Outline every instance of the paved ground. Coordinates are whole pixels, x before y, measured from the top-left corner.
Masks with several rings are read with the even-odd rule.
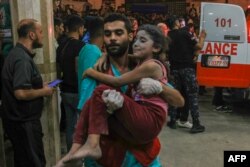
[[[160,135],[161,142],[162,148],[160,156],[163,166],[164,167],[223,167],[223,150],[250,150],[250,104],[246,105],[245,103],[234,105],[233,109],[233,113],[220,113],[213,111],[213,106],[211,105],[212,91],[208,91],[210,92],[206,95],[200,97],[200,111],[201,119],[202,123],[206,126],[206,132],[198,134],[190,134],[188,129],[181,129],[181,128],[174,130],[165,127]],[[11,147],[6,147],[8,155],[7,157],[8,161],[8,167],[12,167],[12,154]],[[62,152],[66,152],[65,144],[62,148]]]
[[[162,143],[161,160],[164,167],[223,167],[223,150],[250,150],[250,105],[243,104],[234,105],[233,109],[233,113],[220,113],[213,111],[213,107],[211,104],[212,92],[210,92],[206,95],[200,97],[200,115],[202,123],[206,126],[206,132],[198,134],[190,134],[188,129],[178,129],[174,130],[167,127],[164,128],[160,136],[161,142]]]

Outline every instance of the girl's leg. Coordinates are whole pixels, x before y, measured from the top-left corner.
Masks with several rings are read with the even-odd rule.
[[[101,97],[102,97],[102,92],[108,88],[105,86],[98,86],[95,90],[92,96],[84,106],[85,113],[87,112],[89,114],[85,114],[85,118],[87,117],[87,119],[84,119],[86,121],[81,123],[85,124],[88,129],[87,130],[88,135],[87,140],[81,148],[73,155],[67,160],[64,162],[70,162],[81,159],[86,157],[90,157],[94,159],[97,159],[101,157],[101,151],[99,143],[101,134],[108,134],[108,124],[107,122],[108,114],[106,111],[106,106]],[[81,130],[84,133],[85,130],[83,125],[82,129],[78,129],[81,128],[81,124],[79,125],[78,123],[76,133]],[[85,110],[87,109],[88,111]]]
[[[143,104],[139,104],[132,99],[126,96],[124,96],[124,103],[123,108],[118,110],[114,112],[114,116],[110,117],[108,121],[110,133],[112,133],[112,132],[116,134],[124,140],[129,143],[135,145],[146,144],[150,142],[156,137],[157,137],[166,121],[167,113],[162,109],[156,106]]]
[[[105,85],[102,85],[97,87],[93,95],[93,103],[90,108],[91,110],[89,122],[95,122],[95,125],[93,124],[89,126],[89,133],[96,134],[98,128],[99,129],[100,134],[109,134],[109,130],[114,131],[115,135],[116,134],[124,140],[133,144],[143,144],[147,143],[151,141],[158,135],[164,124],[166,120],[166,111],[157,106],[151,104],[143,103],[145,104],[140,104],[129,97],[123,94],[124,100],[123,107],[120,109],[115,111],[114,114],[110,115],[106,112],[106,105],[102,99],[102,92],[107,89],[114,89]],[[105,121],[105,124],[100,123]]]
[[[91,99],[87,101],[82,110],[78,121],[76,127],[74,135],[73,143],[79,143],[83,144],[74,154],[70,155],[66,158],[64,158],[63,163],[68,164],[74,163],[79,160],[85,157],[90,157],[94,159],[96,159],[100,158],[102,153],[101,152],[100,145],[99,147],[100,134],[88,134],[89,121],[90,113],[90,108],[92,101],[92,99]]]
[[[81,112],[75,128],[75,131],[73,137],[73,143],[84,144],[86,141],[88,134],[88,126],[89,114],[90,100],[88,100],[83,107],[82,111]]]

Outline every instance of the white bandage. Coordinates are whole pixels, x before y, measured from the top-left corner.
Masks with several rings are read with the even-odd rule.
[[[141,79],[139,84],[137,88],[137,92],[143,95],[153,95],[161,93],[163,90],[162,86],[160,82],[151,78],[145,78]]]
[[[107,107],[107,112],[111,114],[113,114],[113,110],[114,111],[121,108],[123,106],[124,98],[121,94],[121,93],[115,90],[113,90],[107,89],[109,90],[105,90],[102,95],[102,98],[105,103]]]
[[[102,98],[105,103],[107,102],[107,99],[109,92],[112,90],[108,89],[106,90],[104,90],[102,94]]]

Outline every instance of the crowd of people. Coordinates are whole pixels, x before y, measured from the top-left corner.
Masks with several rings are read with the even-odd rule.
[[[194,31],[195,25],[192,18],[197,17],[194,11],[190,11],[190,16],[185,19],[181,17],[153,14],[142,16],[138,14],[126,13],[122,10],[104,15],[86,16],[82,18],[74,13],[61,18],[55,17],[54,22],[57,71],[57,77],[63,80],[60,86],[62,102],[66,115],[66,140],[68,153],[59,160],[55,166],[60,167],[82,166],[84,160],[85,167],[117,167],[162,166],[159,159],[160,143],[158,136],[168,119],[168,112],[170,112],[170,121],[168,125],[173,129],[178,122],[181,127],[190,128],[191,133],[205,132],[205,127],[200,124],[198,102],[198,86],[195,71],[195,62],[197,55],[202,48],[207,33],[203,30],[198,37]],[[2,73],[3,101],[3,123],[6,133],[13,144],[15,165],[22,167],[44,167],[46,163],[43,149],[41,124],[40,120],[43,103],[43,97],[52,95],[56,89],[45,84],[33,60],[34,55],[33,49],[42,47],[42,32],[40,23],[33,19],[24,19],[19,22],[17,29],[19,40],[6,58]],[[189,110],[193,120],[192,125],[188,120]],[[55,11],[56,17],[60,15]],[[178,108],[183,107],[182,111]]]
[[[71,14],[77,15],[83,18],[86,18],[86,16],[94,16],[105,17],[108,13],[112,13],[114,12],[122,14],[130,18],[133,18],[137,20],[138,24],[138,25],[147,24],[157,24],[161,22],[165,23],[166,25],[166,21],[173,16],[173,14],[165,13],[144,13],[134,12],[130,10],[126,9],[124,4],[120,6],[116,9],[110,5],[106,6],[108,5],[103,4],[99,10],[97,9],[86,9],[82,11],[76,11],[72,5],[63,5],[61,1],[57,1],[59,2],[55,5],[54,13],[54,17],[60,18],[64,20],[65,19],[67,19],[67,17],[73,15]],[[194,23],[195,29],[199,29],[199,13],[194,4],[193,3],[184,15],[176,16],[182,20],[185,27],[185,23],[190,23],[190,22]]]

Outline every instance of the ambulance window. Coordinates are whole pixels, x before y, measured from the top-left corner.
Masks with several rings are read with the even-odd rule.
[[[206,30],[208,35],[207,34],[206,40],[209,41],[225,42],[242,43],[246,41],[246,25],[245,16],[244,12],[241,7],[235,5],[231,5],[211,4],[207,4],[203,6],[203,15],[202,28]],[[244,18],[242,19],[239,18]]]

